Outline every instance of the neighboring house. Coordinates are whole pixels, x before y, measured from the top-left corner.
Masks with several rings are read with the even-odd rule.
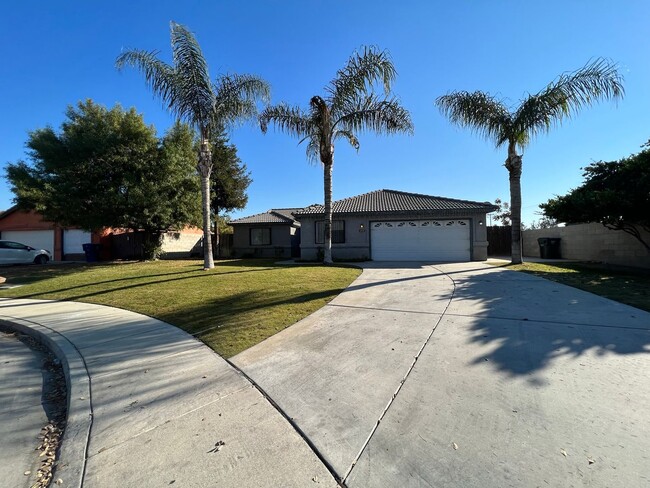
[[[375,261],[481,261],[487,259],[486,214],[497,209],[490,202],[479,202],[424,195],[391,190],[379,190],[333,202],[332,251],[334,259],[371,259]],[[313,205],[294,213],[301,225],[301,258],[307,260],[322,259],[324,240],[324,205]]]
[[[234,231],[232,253],[234,257],[258,257],[287,258],[300,256],[300,244],[301,224],[296,220],[294,213],[302,209],[296,208],[272,209],[263,213],[230,221]]]
[[[28,245],[37,249],[44,249],[51,252],[55,261],[80,259],[84,257],[84,252],[81,245],[89,242],[99,243],[101,235],[97,234],[93,235],[80,229],[59,226],[55,223],[44,220],[39,213],[32,211],[23,211],[13,207],[0,214],[0,239],[13,241]]]
[[[82,245],[88,243],[101,244],[100,258],[104,260],[117,259],[139,259],[142,255],[141,249],[142,241],[142,233],[116,229],[105,229],[93,233],[70,227],[63,227],[43,219],[42,215],[33,211],[23,211],[13,207],[0,214],[0,239],[19,242],[38,249],[46,249],[52,253],[54,261],[75,260],[84,260],[85,256]],[[194,252],[199,255],[202,243],[202,230],[194,227],[187,227],[180,231],[171,231],[163,234],[162,247],[165,257],[171,258],[188,257]]]

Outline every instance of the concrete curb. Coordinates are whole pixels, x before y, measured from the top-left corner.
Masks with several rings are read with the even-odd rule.
[[[50,349],[56,357],[60,360],[63,367],[67,386],[67,416],[65,430],[53,479],[62,478],[63,484],[57,486],[79,488],[83,487],[83,480],[85,472],[88,442],[93,419],[90,378],[83,358],[75,346],[64,335],[38,323],[17,318],[4,316],[0,321],[3,325],[22,333],[30,336]]]

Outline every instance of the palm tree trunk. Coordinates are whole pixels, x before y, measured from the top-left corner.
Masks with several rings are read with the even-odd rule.
[[[325,208],[324,235],[324,264],[333,264],[332,255],[332,241],[331,237],[332,219],[332,180],[333,158],[330,158],[329,162],[324,164],[324,204]]]
[[[202,207],[203,229],[204,270],[206,270],[214,268],[214,262],[212,252],[212,244],[210,228],[210,178],[212,167],[212,158],[207,138],[203,138],[201,144],[201,150],[199,158],[199,162],[197,168],[201,178]]]
[[[215,207],[214,212],[215,217],[214,228],[214,243],[215,253],[214,253],[216,258],[220,258],[220,251],[219,247],[220,241],[219,216],[219,209]]]
[[[522,264],[522,258],[521,221],[521,183],[520,183],[522,171],[522,156],[517,154],[515,145],[511,143],[508,149],[508,158],[505,165],[509,172],[510,194],[510,202],[512,233],[511,258],[512,264]]]

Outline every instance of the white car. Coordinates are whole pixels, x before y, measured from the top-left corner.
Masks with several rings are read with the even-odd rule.
[[[47,250],[39,249],[35,249],[27,245],[11,241],[4,240],[0,240],[0,264],[24,264],[28,263],[45,264],[52,259],[51,253]]]

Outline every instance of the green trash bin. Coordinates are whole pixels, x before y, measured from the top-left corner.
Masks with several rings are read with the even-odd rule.
[[[538,238],[538,242],[540,249],[540,257],[543,259],[561,259],[561,250],[560,246],[561,240],[560,238]]]

